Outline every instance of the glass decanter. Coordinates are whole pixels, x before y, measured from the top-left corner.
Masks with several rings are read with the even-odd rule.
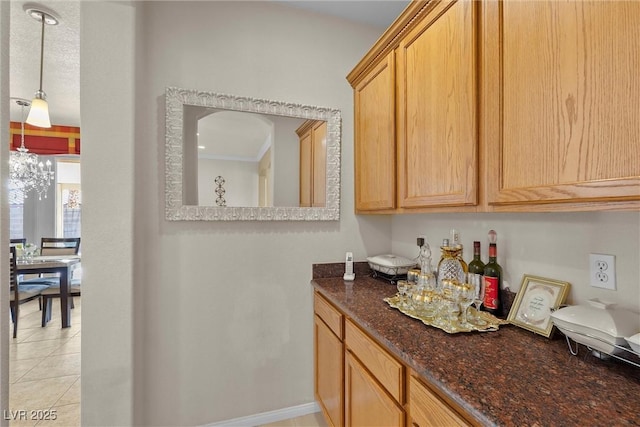
[[[448,245],[448,239],[446,239],[442,247],[441,246],[442,256],[438,266],[437,284],[439,288],[443,288],[443,284],[449,283],[458,284],[464,284],[466,273],[464,267],[459,258],[462,248],[452,247]]]

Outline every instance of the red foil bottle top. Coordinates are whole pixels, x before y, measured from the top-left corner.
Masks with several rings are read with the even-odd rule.
[[[489,250],[489,257],[496,257],[497,255],[497,251],[496,244],[494,243],[490,243]]]

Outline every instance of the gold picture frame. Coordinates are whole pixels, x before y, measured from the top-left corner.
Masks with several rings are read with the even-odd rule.
[[[570,288],[570,283],[531,275],[524,274],[521,285],[507,318],[507,322],[531,331],[549,338],[551,335],[553,327],[550,317],[551,312],[559,307],[565,300]]]

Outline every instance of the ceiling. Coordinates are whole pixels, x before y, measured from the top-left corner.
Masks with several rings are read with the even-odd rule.
[[[80,67],[79,2],[55,1],[48,0],[36,2],[11,1],[10,42],[10,96],[32,100],[39,85],[41,23],[26,14],[24,8],[33,7],[53,11],[60,19],[60,24],[53,26],[45,25],[45,38],[43,84],[43,89],[47,96],[52,124],[79,126],[80,110],[79,104],[80,88]],[[20,107],[12,102],[11,111],[11,121],[20,121]]]
[[[43,88],[47,96],[52,124],[75,126],[80,126],[80,1],[41,0],[37,2],[23,1],[11,1],[10,56],[10,97],[32,99],[39,86],[41,23],[26,15],[25,8],[33,7],[51,11],[61,19],[59,25],[45,27],[45,44],[44,55]],[[379,27],[381,34],[408,4],[410,0],[375,0],[339,1],[333,0],[281,1],[271,0],[280,4],[304,9],[310,12],[329,15],[364,24]],[[21,108],[12,102],[11,111],[11,121],[21,121]]]

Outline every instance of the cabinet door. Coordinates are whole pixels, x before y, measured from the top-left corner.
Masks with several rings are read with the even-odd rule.
[[[385,349],[381,347],[372,340],[357,326],[352,321],[348,320],[345,323],[345,346],[367,369],[380,385],[397,401],[403,403],[404,401],[404,370],[403,365],[393,358]]]
[[[409,382],[409,414],[412,426],[417,427],[442,426],[465,426],[470,425],[444,402],[414,377],[410,375]]]
[[[640,201],[640,124],[638,113],[640,109],[640,24],[640,1],[560,1],[550,0],[526,2],[486,2],[483,14],[486,82],[482,92],[488,94],[486,109],[489,118],[486,129],[488,180],[488,203],[492,205],[526,205],[538,203],[541,210],[555,206],[572,208],[566,203],[581,202],[597,206],[597,201],[620,202]]]
[[[476,10],[479,2],[460,0],[439,2],[420,24],[407,34],[400,43],[397,55],[398,115],[398,186],[400,206],[406,208],[475,205],[478,199],[477,70]]]
[[[317,316],[317,315],[314,316],[315,356],[315,394],[329,425],[342,427],[343,423],[344,386],[343,377],[343,348],[342,343],[339,338],[335,336],[326,324]]]
[[[307,132],[300,137],[300,187],[299,191],[300,203],[300,207],[311,207],[312,187],[312,137],[311,132]]]
[[[313,125],[312,134],[313,158],[312,181],[312,207],[324,207],[326,204],[326,145],[327,123],[320,121]]]
[[[355,86],[355,202],[356,212],[394,209],[396,205],[396,196],[395,189],[396,181],[395,156],[396,150],[395,145],[394,54],[392,51],[384,60],[368,72],[367,76]]]
[[[384,426],[388,427],[397,426],[404,426],[405,418],[403,409],[385,391],[348,350],[345,354],[345,425],[356,427]]]

